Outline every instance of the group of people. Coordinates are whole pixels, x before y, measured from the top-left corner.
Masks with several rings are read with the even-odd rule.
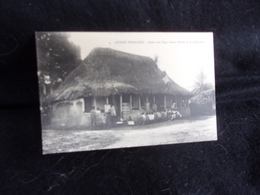
[[[119,119],[116,115],[116,110],[114,105],[111,105],[110,109],[106,112],[102,111],[98,108],[92,107],[91,114],[91,129],[93,130],[98,129],[102,129],[113,128],[117,126],[125,125],[135,125],[135,122],[130,115],[128,119],[124,119],[122,115]],[[183,118],[179,111],[176,109],[174,104],[173,107],[169,108],[164,111],[159,112],[158,110],[157,112],[157,105],[153,103],[152,110],[149,111],[151,112],[142,112],[141,116],[139,122],[140,120],[141,125],[147,124],[160,121],[164,121],[167,120],[172,121],[179,118]]]
[[[114,106],[112,105],[108,113],[104,113],[106,112],[100,110],[98,106],[96,110],[94,106],[93,105],[91,112],[90,111],[91,117],[91,128],[92,130],[99,129],[105,129],[110,127],[114,127],[116,124],[116,111]]]
[[[141,116],[141,123],[142,125],[150,123],[154,121],[155,119],[155,114],[152,112],[147,112],[149,113],[144,114],[146,113],[142,113]]]
[[[96,110],[95,107],[92,107],[92,109],[90,113],[91,115],[91,128],[92,130],[103,129],[113,128],[119,126],[124,125],[126,124],[130,126],[135,125],[135,123],[131,116],[130,115],[128,119],[124,119],[122,115],[119,119],[118,119],[116,115],[116,111],[114,106],[111,106],[110,110],[106,113],[100,110],[98,106]]]
[[[167,119],[170,121],[172,121],[176,119],[182,118],[182,116],[179,111],[176,110],[171,108],[172,109],[168,109],[167,112]]]
[[[119,120],[119,121],[116,122],[116,125],[120,126],[124,125],[128,125],[131,126],[135,125],[135,123],[131,116],[128,117],[128,119],[124,119],[124,118],[122,115]]]
[[[166,109],[166,111],[158,112],[150,112],[144,113],[144,111],[141,115],[141,120],[140,120],[142,125],[147,124],[149,124],[155,122],[163,121],[167,120],[172,121],[176,119],[182,118],[182,116],[179,111],[178,111],[174,109],[170,108],[171,109]]]

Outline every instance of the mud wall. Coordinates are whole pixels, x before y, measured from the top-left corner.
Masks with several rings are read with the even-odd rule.
[[[90,127],[91,123],[90,113],[85,113],[84,110],[84,100],[82,99],[77,99],[79,100],[67,101],[63,101],[53,104],[52,109],[51,125],[53,128],[62,129],[68,129],[78,127],[84,128],[85,126],[86,128]]]

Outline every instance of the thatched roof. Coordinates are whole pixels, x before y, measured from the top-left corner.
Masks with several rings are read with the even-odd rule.
[[[191,101],[191,103],[198,104],[209,104],[207,103],[213,104],[215,100],[215,90],[213,89],[208,89],[210,90],[203,91],[195,95],[190,99]]]
[[[70,74],[68,76],[54,93],[50,97],[52,101],[69,100],[95,95],[96,96],[104,96],[113,95],[121,93],[146,94],[163,94],[167,93],[179,95],[180,94],[185,95],[186,91],[171,80],[171,84],[166,85],[163,79],[164,73],[158,68],[156,63],[151,58],[127,53],[106,48],[94,48],[83,62]]]
[[[175,82],[164,72],[165,76],[163,77],[163,81],[164,79],[166,86],[167,84],[167,90],[169,94],[184,96],[188,97],[192,97],[194,95],[191,92],[186,89],[184,89],[184,88],[180,86]]]

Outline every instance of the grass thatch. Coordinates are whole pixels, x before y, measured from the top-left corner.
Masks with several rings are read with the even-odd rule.
[[[169,82],[166,83],[169,93],[175,95],[183,96],[187,97],[191,97],[194,95],[191,92],[186,89],[184,89],[184,88],[180,86],[171,79],[169,77]]]
[[[68,76],[54,93],[50,97],[52,101],[69,100],[95,95],[96,96],[105,96],[123,93],[144,94],[164,94],[189,95],[186,90],[182,88],[172,81],[172,80],[166,85],[162,78],[164,74],[160,70],[151,58],[122,52],[106,48],[95,48],[79,66]]]

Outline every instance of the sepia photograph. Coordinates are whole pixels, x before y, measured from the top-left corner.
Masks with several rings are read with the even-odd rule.
[[[121,148],[150,146],[209,141],[217,141],[217,135],[215,93],[215,78],[213,32],[207,32],[181,33],[165,32],[36,32],[36,41],[38,72],[40,106],[42,129],[42,147],[43,154],[60,153]]]

